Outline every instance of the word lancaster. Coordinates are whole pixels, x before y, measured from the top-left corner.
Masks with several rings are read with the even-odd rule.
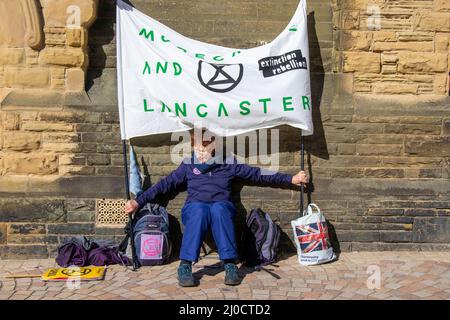
[[[289,96],[290,97],[284,97],[279,101],[272,101],[272,98],[266,98],[258,99],[258,102],[252,104],[250,101],[244,100],[237,105],[226,105],[222,102],[219,102],[215,105],[207,105],[204,103],[196,104],[188,106],[186,102],[176,102],[172,105],[165,104],[164,102],[152,102],[146,99],[143,99],[143,112],[175,113],[176,116],[181,117],[197,116],[201,118],[207,118],[213,116],[220,118],[223,117],[228,117],[232,113],[236,115],[237,111],[240,116],[251,116],[252,112],[268,114],[283,112],[294,112],[300,109],[307,110],[311,110],[310,100],[308,96],[301,96],[301,100],[297,101],[293,97]]]
[[[273,56],[264,58],[258,61],[259,65],[259,70],[262,71],[265,78],[275,76],[286,72],[295,70],[300,69],[307,69],[307,65],[306,58],[302,54],[301,50],[295,50],[279,56]]]

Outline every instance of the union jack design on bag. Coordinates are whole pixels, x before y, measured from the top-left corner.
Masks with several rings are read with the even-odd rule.
[[[294,238],[297,247],[298,259],[299,263],[303,265],[315,265],[332,261],[336,259],[330,239],[327,221],[317,205],[310,203],[302,216],[290,222],[293,228]]]
[[[309,252],[328,249],[331,245],[329,240],[328,229],[326,222],[322,222],[318,223],[312,223],[308,225],[302,225],[296,226],[296,235],[301,246],[302,252]]]

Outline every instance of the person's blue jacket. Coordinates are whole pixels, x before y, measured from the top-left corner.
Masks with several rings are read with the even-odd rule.
[[[226,200],[230,201],[231,183],[234,178],[241,178],[256,183],[265,183],[281,185],[290,185],[292,182],[292,175],[280,173],[269,172],[273,174],[262,174],[261,168],[249,166],[249,165],[238,163],[234,157],[225,159],[224,164],[217,164],[203,174],[193,162],[188,158],[184,159],[178,168],[143,193],[135,199],[141,208],[147,203],[153,201],[157,195],[166,193],[175,189],[186,182],[187,184],[187,197],[186,202],[213,202]]]

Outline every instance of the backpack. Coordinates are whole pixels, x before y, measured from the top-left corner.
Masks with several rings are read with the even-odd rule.
[[[242,256],[241,258],[245,265],[251,267],[268,265],[273,263],[277,260],[280,237],[280,227],[274,223],[268,214],[258,208],[256,209],[252,209],[250,213],[247,217],[245,226],[242,237]]]
[[[169,235],[169,217],[165,208],[157,204],[150,204],[148,203],[135,215],[132,226],[128,223],[125,229],[126,236],[120,245],[120,251],[123,252],[127,251],[128,243],[131,236],[134,236],[134,248],[136,256],[136,260],[138,266],[144,266],[159,265],[167,263],[171,255],[172,245]],[[131,227],[133,232],[129,232]]]

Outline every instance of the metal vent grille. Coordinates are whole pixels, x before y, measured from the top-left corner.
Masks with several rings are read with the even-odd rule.
[[[124,210],[126,200],[120,199],[96,199],[96,225],[103,226],[124,226],[128,220],[128,218]]]

